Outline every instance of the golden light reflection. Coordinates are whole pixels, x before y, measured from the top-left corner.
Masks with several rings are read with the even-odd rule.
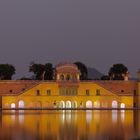
[[[112,110],[112,121],[113,123],[117,123],[118,111],[119,110]]]
[[[9,139],[13,140],[16,138],[21,140],[26,138],[27,139],[37,139],[64,140],[91,140],[95,139],[108,140],[108,138],[112,140],[114,139],[125,140],[131,139],[136,136],[136,138],[140,136],[139,120],[140,122],[140,112],[134,113],[136,112],[130,111],[117,111],[115,110],[111,111],[96,110],[92,111],[15,111],[14,113],[5,111],[4,110],[0,117],[0,139],[4,140]]]

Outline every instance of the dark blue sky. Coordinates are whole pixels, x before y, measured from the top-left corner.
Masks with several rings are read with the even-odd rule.
[[[106,73],[113,63],[124,63],[128,67],[131,74],[136,76],[137,71],[140,66],[139,60],[140,60],[140,0],[115,0],[117,1],[109,0],[0,0],[0,63],[10,63],[16,66],[17,72],[16,78],[19,77],[28,75],[28,67],[30,62],[34,61],[38,63],[44,63],[51,62],[55,64],[64,61],[82,61],[88,66],[96,68],[101,72]]]

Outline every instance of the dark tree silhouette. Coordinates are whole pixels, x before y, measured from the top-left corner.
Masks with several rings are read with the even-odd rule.
[[[87,80],[88,78],[88,71],[86,65],[81,62],[77,62],[73,63],[76,64],[81,73],[80,78],[80,80]]]
[[[50,63],[48,63],[46,64],[45,65],[44,78],[44,80],[53,80],[53,65]]]
[[[125,65],[121,64],[115,64],[110,68],[109,72],[109,76],[111,80],[124,80],[124,76],[128,74],[128,69]]]
[[[46,65],[41,64],[31,63],[30,68],[29,66],[29,71],[34,73],[35,79],[36,80],[53,80],[53,65],[50,63],[44,64]]]
[[[32,63],[29,68],[29,72],[33,72],[35,76],[35,80],[42,80],[43,78],[43,73],[45,69],[45,66],[41,64]]]
[[[32,80],[32,78],[27,77],[24,77],[20,78],[20,80]]]
[[[103,75],[101,78],[101,80],[110,80],[110,77],[107,75]]]
[[[11,80],[13,75],[14,75],[16,70],[14,66],[10,64],[0,64],[0,80]]]

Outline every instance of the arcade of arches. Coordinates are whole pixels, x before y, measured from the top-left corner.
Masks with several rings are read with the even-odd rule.
[[[16,102],[12,102],[11,104],[6,103],[4,107],[5,108],[9,108],[13,109],[17,108],[22,109],[45,109],[50,108],[67,109],[73,109],[82,108],[80,109],[84,108],[89,109],[106,108],[109,108],[109,104],[108,103],[96,101],[92,102],[91,100],[87,100],[86,102],[82,102],[82,100],[80,103],[77,101],[76,100],[72,101],[68,100],[64,101],[65,100],[57,101],[52,102],[54,103],[46,102],[42,102],[38,101],[34,102],[31,102],[28,104],[22,100],[19,100],[19,101],[15,103]],[[123,103],[119,103],[115,100],[114,99],[111,103],[111,108],[121,108],[121,109],[125,108],[125,104]]]

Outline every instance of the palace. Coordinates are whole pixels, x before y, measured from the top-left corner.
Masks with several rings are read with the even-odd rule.
[[[136,108],[140,108],[140,81],[123,80],[125,81],[114,81],[110,80],[108,81],[94,80],[80,81],[80,72],[75,64],[67,63],[56,66],[55,75],[55,80],[51,81],[22,80],[0,81],[0,105],[2,109],[91,109],[103,108],[106,109],[118,108],[122,109],[126,108],[131,109]]]

